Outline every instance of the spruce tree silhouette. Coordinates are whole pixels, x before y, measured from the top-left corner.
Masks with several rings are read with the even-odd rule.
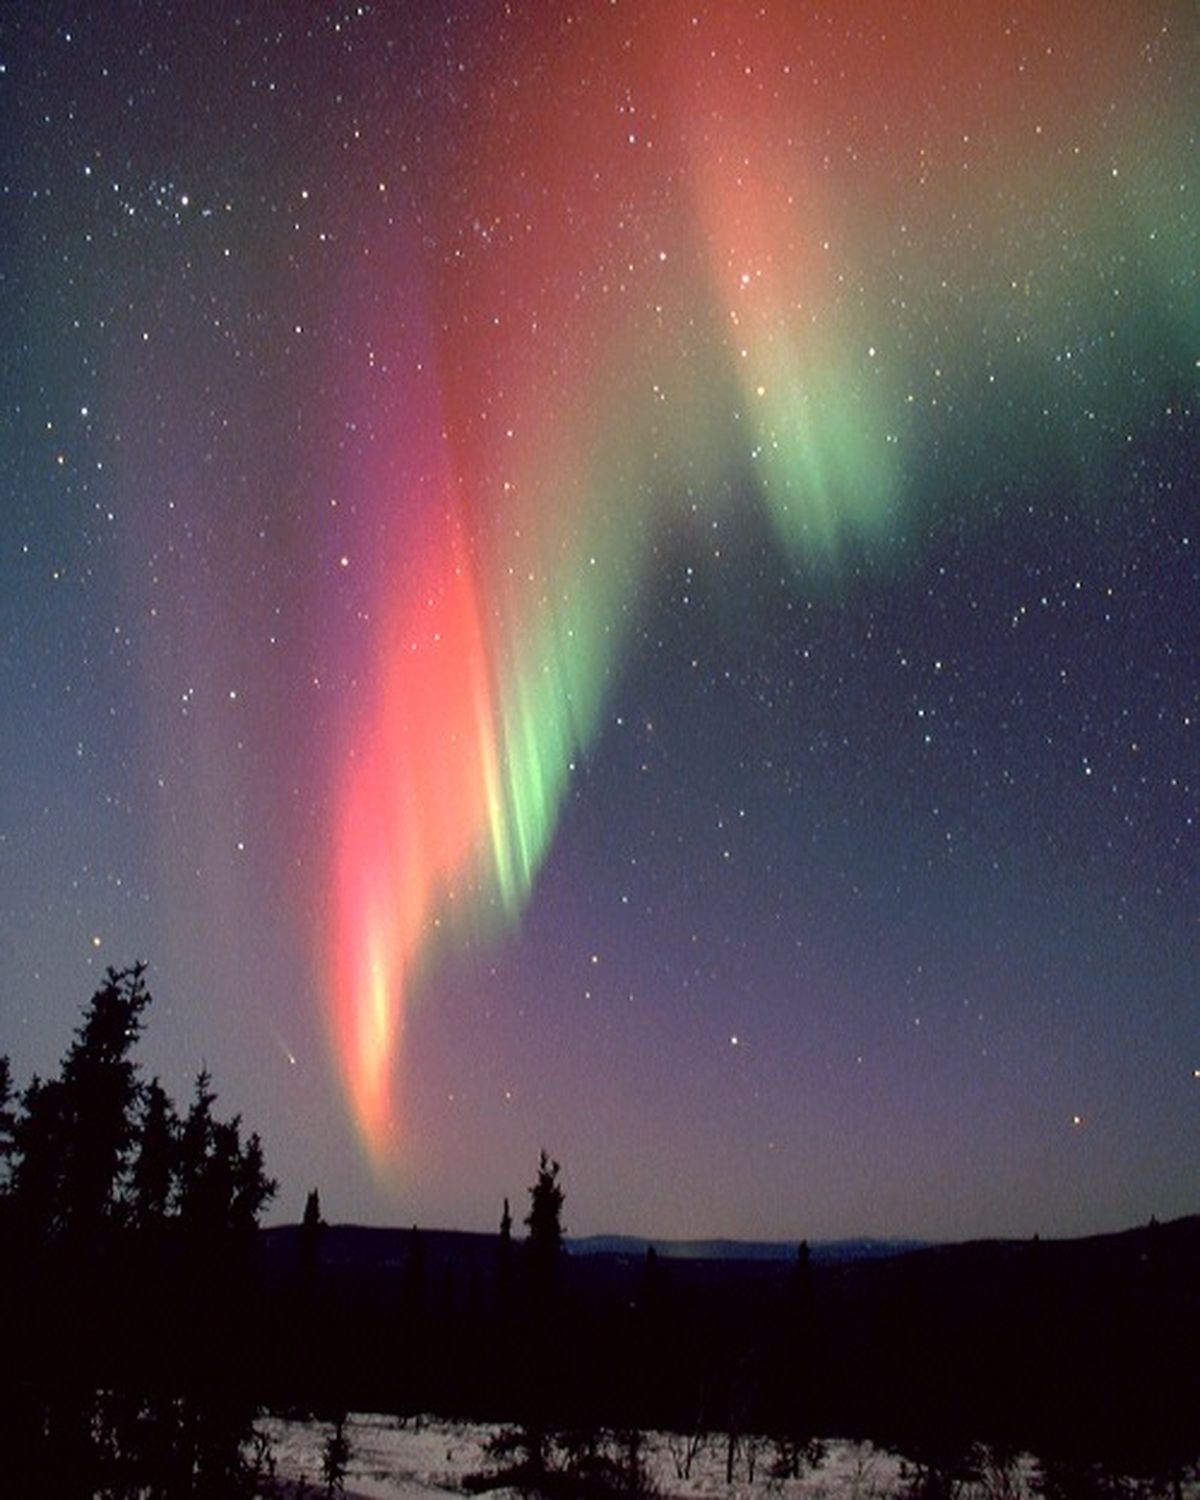
[[[559,1267],[564,1231],[561,1215],[566,1195],[559,1181],[560,1164],[541,1150],[536,1180],[530,1188],[530,1210],[524,1222],[529,1231],[526,1247],[527,1285],[525,1411],[524,1434],[525,1465],[534,1484],[542,1483],[546,1472],[554,1394],[559,1385],[560,1343],[558,1336]]]
[[[66,1496],[87,1493],[107,1478],[106,1450],[113,1425],[112,1403],[101,1398],[116,1369],[115,1351],[121,1347],[122,1261],[114,1242],[124,1220],[127,1170],[137,1139],[138,1067],[129,1057],[142,1028],[142,1013],[149,1002],[142,963],[120,972],[110,968],[85,1010],[56,1080],[33,1079],[15,1124],[11,1206],[20,1255],[24,1326],[18,1331],[25,1343],[32,1386],[38,1394],[49,1491]],[[45,1321],[39,1337],[33,1307]]]
[[[130,1175],[129,1222],[133,1228],[158,1234],[167,1222],[175,1189],[179,1147],[179,1122],[173,1104],[156,1077],[145,1087],[142,1098],[139,1140]]]
[[[240,1117],[219,1121],[213,1113],[216,1096],[206,1067],[197,1077],[193,1100],[181,1129],[178,1204],[181,1275],[189,1295],[177,1314],[187,1361],[183,1372],[184,1412],[174,1443],[177,1464],[171,1483],[180,1494],[239,1495],[249,1480],[243,1469],[242,1450],[257,1408],[249,1378],[254,1365],[253,1330],[255,1324],[251,1253],[258,1215],[275,1194],[276,1185],[265,1173],[261,1145],[255,1134],[242,1146]]]
[[[14,1126],[13,1153],[10,1171],[10,1194],[16,1230],[26,1244],[51,1241],[61,1222],[62,1187],[60,1169],[65,1131],[61,1081],[43,1080],[35,1074],[22,1095]]]
[[[507,1257],[511,1244],[512,1220],[509,1201],[506,1196],[503,1200],[503,1207],[499,1230],[502,1259]]]
[[[0,1277],[7,1268],[7,1253],[11,1244],[11,1199],[10,1182],[11,1164],[14,1151],[16,1126],[15,1093],[11,1082],[10,1059],[0,1054]],[[0,1285],[8,1286],[7,1280],[1,1280]]]
[[[136,1109],[140,1094],[137,1078],[138,1068],[129,1055],[143,1029],[142,1013],[151,1000],[144,981],[145,964],[138,964],[119,973],[109,968],[105,982],[91,1001],[62,1068],[63,1156],[61,1160],[63,1229],[84,1242],[117,1221],[123,1208],[122,1193],[126,1169],[135,1145],[137,1128]]]
[[[335,1331],[322,1280],[322,1249],[327,1227],[321,1214],[319,1194],[315,1188],[308,1192],[297,1240],[296,1270],[290,1314],[275,1336],[284,1353],[284,1378],[291,1405],[297,1410],[309,1413],[326,1410],[329,1404],[324,1388],[328,1384],[327,1365],[341,1365],[341,1356],[330,1360]]]
[[[27,1232],[47,1242],[69,1239],[77,1244],[92,1241],[101,1230],[118,1223],[123,1207],[122,1189],[137,1130],[135,1107],[139,1098],[137,1067],[128,1056],[142,1029],[141,1014],[150,1000],[144,984],[144,964],[122,971],[108,970],[103,984],[89,1004],[62,1066],[60,1078],[45,1082],[35,1077],[23,1096],[20,1113],[12,1128],[11,1146],[15,1161],[12,1183],[15,1210]]]
[[[306,1242],[319,1239],[319,1231],[325,1227],[321,1214],[319,1193],[314,1187],[307,1196],[301,1227]]]
[[[503,1335],[507,1332],[512,1310],[513,1249],[512,1242],[512,1218],[508,1198],[504,1197],[499,1230],[497,1256],[497,1311]]]
[[[536,1277],[551,1278],[556,1269],[565,1231],[560,1218],[566,1194],[558,1182],[560,1163],[551,1160],[544,1148],[540,1154],[537,1179],[530,1189],[530,1210],[525,1220],[529,1233],[527,1244],[530,1263]]]
[[[405,1236],[405,1251],[398,1291],[399,1336],[409,1350],[424,1350],[431,1340],[430,1298],[426,1265],[425,1240],[419,1227],[413,1224]],[[391,1361],[395,1368],[394,1383],[394,1403],[397,1415],[405,1417],[418,1415],[421,1409],[421,1389],[424,1376],[423,1362],[409,1358],[399,1362]]]
[[[13,1107],[14,1093],[11,1081],[10,1058],[0,1054],[0,1194],[7,1192],[9,1164],[14,1147],[15,1111]]]
[[[8,1068],[0,1080],[0,1140],[9,1168],[3,1194],[5,1283],[15,1307],[5,1361],[0,1362],[0,1450],[15,1457],[4,1478],[18,1487],[61,1497],[115,1495],[231,1497],[249,1493],[251,1478],[244,1458],[255,1411],[247,1384],[253,1363],[250,1259],[258,1217],[274,1192],[256,1135],[242,1145],[239,1120],[216,1121],[206,1073],[183,1125],[158,1080],[143,1086],[133,1054],[150,1000],[143,963],[109,971],[87,1007],[56,1079],[32,1079],[14,1112]]]

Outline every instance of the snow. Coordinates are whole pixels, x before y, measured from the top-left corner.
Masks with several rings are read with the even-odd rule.
[[[827,1440],[821,1462],[798,1479],[779,1479],[771,1474],[774,1446],[765,1439],[743,1438],[731,1485],[725,1481],[726,1451],[724,1435],[714,1434],[704,1439],[685,1473],[688,1438],[678,1434],[649,1432],[643,1436],[642,1458],[659,1500],[890,1500],[905,1493],[901,1459],[866,1442]],[[462,1493],[466,1476],[495,1472],[499,1465],[487,1450],[500,1428],[493,1424],[458,1422],[432,1417],[401,1419],[392,1416],[353,1414],[344,1425],[350,1452],[345,1488],[346,1500],[422,1500]],[[277,1477],[272,1500],[313,1499],[326,1494],[321,1475],[325,1444],[334,1429],[329,1423],[268,1418],[258,1425],[271,1441]],[[1025,1455],[1008,1471],[985,1472],[980,1482],[955,1489],[959,1500],[1036,1500],[1034,1460]],[[525,1500],[514,1488],[484,1490],[482,1500]],[[1182,1485],[1184,1500],[1200,1500],[1200,1475],[1192,1474]]]
[[[348,1418],[345,1430],[351,1447],[345,1494],[365,1500],[420,1500],[461,1491],[464,1477],[497,1468],[486,1448],[499,1429],[492,1425],[356,1414]],[[747,1478],[745,1454],[737,1460],[734,1485],[725,1485],[725,1440],[717,1435],[704,1443],[687,1478],[680,1478],[672,1448],[682,1453],[682,1439],[649,1432],[644,1439],[644,1460],[663,1500],[755,1500],[768,1496],[786,1500],[878,1500],[892,1493],[899,1476],[899,1460],[866,1444],[832,1441],[822,1465],[801,1479],[783,1481],[770,1477],[770,1445],[758,1445],[754,1483]],[[278,1480],[289,1483],[303,1481],[323,1492],[321,1477],[323,1446],[333,1429],[330,1424],[272,1418],[260,1424],[272,1441]],[[487,1490],[489,1500],[520,1500],[515,1489]]]
[[[431,1496],[460,1491],[464,1476],[494,1467],[485,1449],[497,1430],[495,1426],[450,1422],[437,1419],[400,1419],[380,1415],[354,1414],[347,1419],[345,1430],[350,1449],[345,1493],[368,1500],[427,1500]],[[303,1480],[320,1489],[324,1445],[334,1428],[328,1423],[271,1419],[258,1424],[271,1438],[278,1479],[286,1481]],[[495,1500],[510,1500],[514,1491],[492,1491]]]

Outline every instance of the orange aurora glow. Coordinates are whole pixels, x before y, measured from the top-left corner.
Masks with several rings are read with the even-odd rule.
[[[518,918],[553,835],[570,765],[592,737],[667,516],[715,526],[732,505],[762,507],[789,557],[835,563],[846,538],[897,536],[915,392],[971,365],[971,330],[988,319],[1014,329],[1002,356],[1019,391],[1032,358],[1064,341],[1073,296],[1110,308],[1106,290],[1056,278],[1046,246],[1074,219],[1087,231],[1090,193],[1074,144],[1093,127],[1135,167],[1141,154],[1132,126],[1119,135],[1102,103],[1139,64],[1138,31],[1118,6],[1103,47],[1075,56],[1069,42],[1091,12],[1022,1],[984,29],[975,9],[932,3],[900,25],[884,0],[849,7],[851,36],[815,12],[666,1],[585,14],[560,29],[519,14],[492,77],[462,84],[471,126],[439,162],[404,287],[420,286],[432,350],[395,389],[405,437],[441,480],[432,493],[378,486],[361,507],[401,517],[405,582],[380,613],[369,700],[337,782],[332,932],[326,949],[330,1022],[340,1074],[357,1128],[377,1166],[394,1157],[405,1133],[400,1095],[405,1024],[435,938]],[[953,349],[933,349],[926,332],[946,324]],[[437,404],[423,443],[413,412]],[[935,393],[927,415],[940,423],[948,410]]]
[[[443,906],[454,899],[455,883],[480,852],[480,838],[487,828],[487,794],[495,779],[494,719],[474,572],[457,525],[449,520],[425,553],[419,582],[403,597],[384,633],[375,709],[367,718],[367,737],[352,757],[339,797],[339,836],[335,860],[335,939],[332,945],[332,1029],[353,1116],[373,1160],[381,1168],[400,1150],[392,1094],[418,960],[428,949]]]

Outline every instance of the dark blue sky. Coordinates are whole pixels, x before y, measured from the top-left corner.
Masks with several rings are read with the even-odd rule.
[[[371,622],[408,584],[376,539],[406,525],[404,496],[379,494],[422,439],[407,368],[432,359],[448,412],[485,385],[507,400],[518,377],[469,330],[484,275],[458,290],[459,225],[482,237],[473,185],[550,215],[536,155],[513,156],[496,79],[535,96],[548,159],[584,82],[555,73],[562,22],[521,25],[485,4],[348,11],[31,6],[0,23],[0,1043],[19,1081],[53,1069],[104,966],[148,959],[154,1001],[142,1058],[180,1100],[207,1063],[226,1108],[262,1134],[285,1218],[319,1185],[327,1218],[491,1227],[504,1194],[520,1202],[543,1144],[564,1161],[570,1230],[761,1237],[1081,1233],[1200,1208],[1200,1015],[1197,1008],[1197,514],[1194,16],[1186,5],[1113,6],[1112,37],[1054,29],[1053,73],[1024,72],[948,148],[944,83],[913,54],[917,93],[872,83],[879,6],[850,7],[835,31],[783,7],[767,40],[845,85],[820,112],[820,147],[787,142],[854,237],[820,316],[874,329],[895,411],[894,504],[880,526],[819,558],[778,545],[746,453],[726,436],[720,483],[637,524],[640,568],[599,696],[597,729],[572,759],[553,839],[516,925],[446,938],[414,982],[397,1076],[409,1144],[403,1165],[380,1177],[361,1151],[331,1042],[327,953],[339,756],[377,664]],[[586,56],[604,78],[649,44],[607,9],[580,6]],[[670,126],[644,58],[620,102],[622,136]],[[612,191],[627,218],[684,193],[669,166]],[[746,104],[747,138],[787,122],[793,96],[780,87]],[[742,421],[731,377],[688,370],[701,389]],[[580,383],[594,376],[568,318],[558,330]],[[655,326],[648,302],[630,313],[631,351]],[[1042,164],[1012,143],[1044,135],[1057,142]],[[722,12],[722,45],[741,46],[733,10]],[[637,354],[599,392],[634,379]]]

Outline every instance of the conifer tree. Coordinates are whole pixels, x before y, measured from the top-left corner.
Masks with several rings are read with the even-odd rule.
[[[196,1077],[191,1103],[180,1127],[178,1214],[181,1227],[194,1236],[210,1224],[214,1216],[211,1205],[213,1183],[210,1160],[212,1149],[214,1124],[213,1111],[216,1096],[211,1086],[211,1074],[204,1066]]]
[[[165,1224],[175,1196],[179,1148],[179,1123],[173,1104],[156,1077],[146,1087],[143,1093],[138,1144],[130,1175],[129,1222],[137,1230],[158,1230]]]
[[[63,1064],[61,1083],[62,1126],[61,1187],[62,1228],[85,1240],[119,1218],[126,1169],[136,1141],[136,1107],[139,1097],[138,1068],[129,1055],[143,1029],[142,1013],[151,1000],[144,981],[144,963],[119,972],[110,968],[100,989],[93,996]]]
[[[319,1192],[314,1187],[307,1196],[301,1228],[308,1235],[315,1236],[316,1232],[325,1226],[321,1214]]]
[[[35,1075],[22,1094],[14,1126],[10,1187],[14,1223],[22,1238],[28,1241],[41,1241],[50,1239],[60,1222],[62,1197],[60,1171],[64,1135],[61,1084],[56,1080],[44,1081]]]
[[[31,1080],[14,1111],[7,1059],[0,1066],[0,1193],[6,1218],[4,1285],[20,1289],[21,1317],[10,1320],[10,1353],[22,1372],[19,1386],[0,1401],[0,1447],[7,1431],[23,1435],[21,1476],[49,1494],[248,1495],[252,1479],[243,1453],[253,1434],[254,1308],[250,1253],[259,1216],[275,1192],[257,1134],[242,1142],[240,1119],[217,1120],[210,1076],[203,1070],[182,1123],[159,1080],[142,1084],[132,1055],[150,999],[141,963],[122,971],[110,970],[87,1007],[56,1078]]]
[[[55,1240],[66,1237],[83,1246],[119,1221],[124,1205],[123,1188],[137,1133],[136,1107],[140,1096],[136,1065],[129,1056],[142,1028],[141,1014],[150,1000],[144,981],[144,964],[121,971],[108,969],[104,982],[89,1004],[57,1078],[45,1082],[35,1077],[25,1091],[11,1134],[13,1210],[24,1232],[37,1238]]]
[[[299,1292],[302,1304],[311,1304],[315,1296],[317,1272],[319,1267],[321,1242],[326,1226],[321,1214],[318,1190],[314,1189],[308,1193],[299,1235]],[[311,1315],[313,1309],[309,1305],[305,1310],[307,1315]]]
[[[501,1316],[506,1316],[512,1260],[512,1217],[508,1198],[505,1196],[499,1228],[498,1252],[497,1256],[498,1292]]]
[[[530,1189],[530,1210],[524,1222],[529,1230],[528,1246],[536,1275],[551,1274],[561,1249],[564,1229],[561,1218],[565,1194],[559,1182],[560,1164],[550,1159],[544,1148],[540,1154],[537,1179]]]
[[[14,1093],[11,1081],[10,1060],[7,1055],[0,1055],[0,1193],[7,1189],[9,1164],[13,1152],[16,1115],[13,1107]]]
[[[231,1226],[235,1233],[244,1238],[256,1229],[260,1215],[277,1193],[277,1182],[266,1175],[264,1155],[261,1140],[257,1132],[252,1132],[242,1148],[235,1164],[231,1210]]]
[[[549,1451],[551,1414],[557,1398],[560,1374],[561,1334],[557,1317],[557,1272],[564,1231],[561,1217],[565,1194],[559,1181],[560,1165],[541,1150],[536,1180],[530,1188],[530,1210],[524,1221],[529,1231],[526,1247],[528,1273],[528,1297],[525,1336],[524,1420],[522,1427],[522,1445],[525,1452],[524,1467],[536,1486],[542,1484]]]

